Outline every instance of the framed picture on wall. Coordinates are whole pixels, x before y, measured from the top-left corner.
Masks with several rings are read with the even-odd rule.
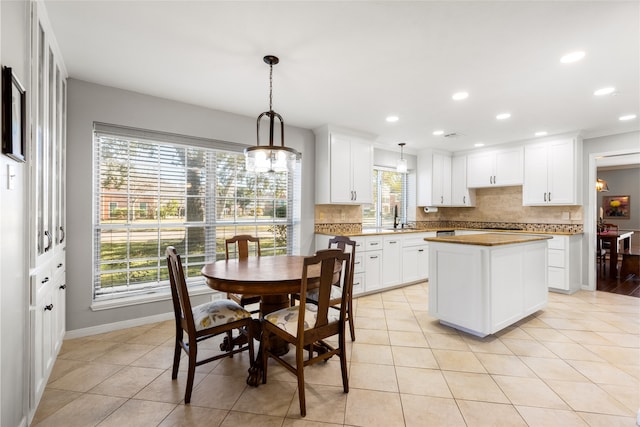
[[[604,218],[615,219],[630,219],[630,196],[604,196],[602,205],[604,212]]]
[[[2,74],[2,152],[16,161],[25,162],[26,128],[26,97],[24,89],[16,77],[14,76],[10,67],[3,67]]]

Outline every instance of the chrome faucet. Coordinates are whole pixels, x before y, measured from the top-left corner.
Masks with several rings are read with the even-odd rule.
[[[399,224],[398,211],[398,207],[396,204],[394,207],[394,221],[393,228],[396,230]]]

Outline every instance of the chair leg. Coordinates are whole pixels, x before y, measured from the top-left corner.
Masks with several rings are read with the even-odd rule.
[[[351,341],[355,341],[355,332],[354,327],[353,312],[352,299],[349,295],[347,310],[349,326],[350,331]]]
[[[174,381],[177,377],[181,355],[182,348],[180,342],[180,340],[177,336],[176,339],[174,352],[174,356],[172,374],[172,378]]]
[[[349,392],[348,376],[347,369],[346,351],[345,350],[346,346],[345,339],[345,332],[343,327],[343,331],[339,335],[339,347],[340,351],[339,352],[341,365],[341,369],[343,385],[343,389],[345,393]]]
[[[266,385],[267,379],[268,354],[270,350],[269,345],[269,334],[267,330],[263,328],[262,335],[261,347],[262,353],[262,383]]]
[[[306,411],[305,391],[304,380],[304,348],[300,347],[296,347],[296,367],[298,383],[298,387],[299,401],[301,417],[306,417]]]
[[[197,352],[195,346],[192,348],[190,348],[188,361],[189,361],[187,380],[185,395],[185,404],[190,403],[194,380],[196,364],[196,358]]]
[[[255,359],[254,348],[254,341],[253,343],[254,337],[254,328],[253,321],[250,321],[247,327],[247,338],[249,350],[250,364],[251,367],[254,363]]]

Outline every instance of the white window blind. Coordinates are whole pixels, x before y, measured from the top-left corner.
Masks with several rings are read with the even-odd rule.
[[[407,174],[396,172],[395,170],[379,167],[374,169],[372,178],[373,182],[373,203],[369,205],[363,205],[363,227],[393,227],[395,211],[397,206],[398,221],[401,223],[407,223]]]
[[[263,256],[289,254],[294,250],[299,219],[299,164],[297,173],[275,173],[253,174],[245,171],[242,146],[230,143],[206,140],[102,124],[94,126],[94,302],[146,293],[167,292],[168,278],[165,257],[166,246],[173,245],[181,255],[188,283],[202,283],[201,268],[207,262],[225,258],[224,240],[237,234],[249,234],[260,237]]]

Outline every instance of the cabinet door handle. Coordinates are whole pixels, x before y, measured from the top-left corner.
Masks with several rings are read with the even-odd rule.
[[[368,258],[373,259],[377,259],[378,257],[376,254],[375,256],[371,256]]]
[[[379,244],[378,242],[371,242],[370,244],[371,246],[375,246]]]
[[[354,191],[354,200],[357,200],[357,191]]]
[[[551,194],[549,191],[548,196],[548,200],[550,203],[551,199]]]
[[[463,196],[463,204],[466,204],[466,196]]]
[[[44,250],[46,252],[51,249],[52,245],[52,238],[51,233],[47,232],[49,231],[44,231],[45,237],[46,235],[48,239],[48,243]]]
[[[360,263],[360,261],[356,261],[355,263],[354,261],[354,265],[359,265]]]
[[[47,283],[49,280],[48,276],[47,278],[46,276],[41,282],[41,284]]]
[[[57,266],[57,268],[61,268],[63,265],[63,263],[59,263]]]
[[[66,289],[66,284],[64,284],[58,287],[60,288],[58,289],[62,290]]]
[[[53,304],[49,304],[44,306],[44,311],[52,311],[53,307],[54,307]]]
[[[65,237],[64,227],[60,226],[59,229],[61,232],[61,237],[59,243],[62,243],[64,241]]]
[[[443,196],[441,196],[441,204],[443,204]]]
[[[419,249],[418,252],[424,252],[424,249]]]
[[[396,241],[389,241],[389,244],[395,244],[398,242]]]
[[[545,191],[544,196],[544,200],[546,203],[547,199],[547,194]]]

